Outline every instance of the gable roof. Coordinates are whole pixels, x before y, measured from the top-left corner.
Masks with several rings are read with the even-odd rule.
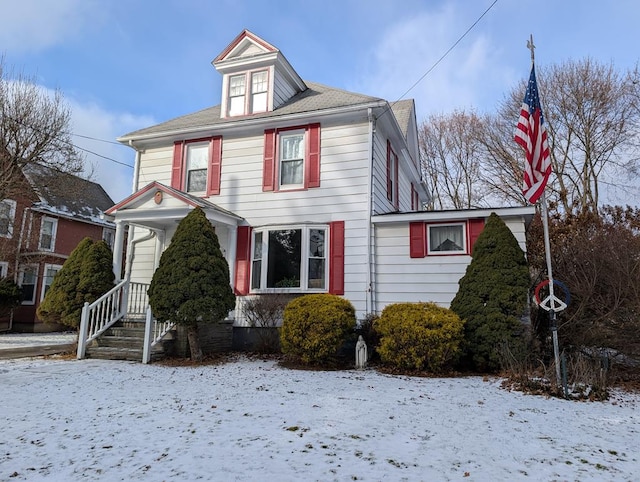
[[[310,113],[327,111],[335,108],[362,106],[383,106],[388,104],[384,99],[351,92],[311,82],[305,82],[308,88],[294,96],[288,101],[273,111],[245,116],[241,118],[220,118],[220,105],[219,105],[186,115],[146,128],[131,132],[119,138],[120,143],[141,138],[175,134],[191,130],[200,130],[218,126],[240,124],[244,123],[249,119],[275,119],[288,115]],[[404,106],[405,100],[398,103]]]
[[[96,224],[112,226],[112,223],[102,218],[102,214],[113,205],[113,201],[100,184],[87,180],[71,174],[62,172],[41,164],[31,163],[23,167],[23,174],[40,200],[32,205],[33,209],[59,216],[81,220]]]
[[[406,99],[404,100],[400,100],[392,103],[390,107],[404,136],[406,140],[408,134],[411,118],[414,108],[414,99]]]

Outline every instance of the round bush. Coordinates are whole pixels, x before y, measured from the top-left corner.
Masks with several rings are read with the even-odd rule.
[[[348,337],[352,334],[356,324],[355,311],[350,302],[336,295],[324,294],[314,294],[299,297],[287,304],[284,311],[281,332],[281,347],[283,353],[297,358],[304,363],[311,364],[320,364],[328,361],[336,354]]]
[[[434,372],[438,372],[458,354],[463,337],[464,322],[451,310],[440,307],[433,303],[399,303],[390,305],[385,308],[376,324],[376,330],[380,336],[380,344],[377,350],[383,363],[399,369],[412,370],[428,370]]]

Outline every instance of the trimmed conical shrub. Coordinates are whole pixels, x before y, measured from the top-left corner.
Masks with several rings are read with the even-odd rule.
[[[202,357],[197,338],[197,322],[218,322],[224,319],[235,306],[235,297],[230,285],[229,267],[221,252],[217,235],[201,208],[196,208],[180,222],[169,246],[162,255],[158,267],[153,276],[149,290],[149,300],[154,316],[161,321],[172,321],[178,324],[187,326],[187,331],[192,359],[196,360]]]
[[[463,347],[463,367],[482,371],[494,371],[500,368],[500,351],[508,344],[512,349],[521,344],[523,328],[522,321],[528,307],[527,299],[530,282],[529,273],[524,253],[510,230],[496,214],[492,213],[488,219],[482,232],[475,243],[472,255],[472,260],[459,284],[459,289],[451,305],[451,309],[465,321],[465,341]]]
[[[84,302],[83,298],[77,296],[81,274],[86,256],[93,243],[90,238],[84,238],[72,252],[60,271],[56,274],[52,283],[37,311],[37,316],[43,321],[50,323],[60,323],[74,328],[78,326],[80,321],[80,315]]]

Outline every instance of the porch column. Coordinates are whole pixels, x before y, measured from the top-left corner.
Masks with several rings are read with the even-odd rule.
[[[125,230],[125,224],[121,221],[115,221],[116,227],[115,235],[112,258],[113,258],[113,270],[115,277],[116,283],[122,279],[122,267],[123,253]]]
[[[232,289],[234,288],[234,284],[236,267],[237,240],[237,226],[228,226],[229,233],[228,238],[227,261],[229,266],[230,282]]]
[[[161,255],[162,255],[165,242],[166,238],[166,230],[157,230],[156,233],[155,256],[154,259],[154,272],[158,268],[160,260]]]

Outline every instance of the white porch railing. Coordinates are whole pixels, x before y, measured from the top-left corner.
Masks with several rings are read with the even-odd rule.
[[[87,344],[99,336],[115,323],[127,315],[138,318],[145,316],[149,312],[150,314],[147,292],[149,285],[144,283],[130,282],[123,280],[106,293],[91,304],[85,303],[82,312],[78,340],[77,359],[83,359],[85,355]],[[150,341],[154,344],[158,342],[155,338]],[[160,337],[164,336],[168,330],[160,334]],[[147,319],[147,324],[155,324]]]
[[[149,363],[151,359],[151,351],[153,347],[162,340],[162,338],[174,328],[175,323],[171,322],[159,322],[153,318],[151,308],[147,307],[145,323],[145,333],[143,349],[143,355],[142,362],[145,364]]]

